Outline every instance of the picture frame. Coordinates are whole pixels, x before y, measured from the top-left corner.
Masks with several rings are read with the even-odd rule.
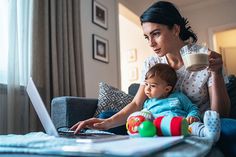
[[[92,22],[97,25],[105,29],[108,29],[108,19],[107,21],[108,16],[108,12],[107,8],[103,6],[103,5],[99,3],[95,0],[93,0],[92,9]]]
[[[137,59],[137,51],[134,47],[133,49],[129,49],[127,52],[128,58],[127,56],[128,62],[128,63],[135,62]]]
[[[94,33],[92,37],[93,43],[93,59],[106,63],[109,63],[109,55],[108,40],[105,39],[95,34]]]
[[[138,68],[135,66],[129,68],[128,77],[129,81],[136,81],[138,78]]]

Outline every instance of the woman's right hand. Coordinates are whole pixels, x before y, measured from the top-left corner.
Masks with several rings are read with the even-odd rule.
[[[74,131],[74,135],[75,134],[79,133],[81,129],[87,128],[91,129],[104,130],[110,129],[108,127],[108,123],[106,119],[92,118],[82,121],[79,122],[74,125],[69,129]]]

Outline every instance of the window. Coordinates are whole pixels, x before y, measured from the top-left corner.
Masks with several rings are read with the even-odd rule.
[[[8,57],[8,0],[0,0],[0,84],[6,84],[7,82],[7,75]]]
[[[18,81],[20,85],[25,85],[29,76],[30,60],[30,53],[32,34],[32,4],[32,0],[0,0],[0,84],[18,83]]]

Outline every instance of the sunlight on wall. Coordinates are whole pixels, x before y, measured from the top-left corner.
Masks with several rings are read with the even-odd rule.
[[[215,35],[217,50],[219,53],[219,47],[235,47],[236,45],[236,29],[233,29],[225,31],[221,32],[218,32],[213,35]]]
[[[151,54],[152,54],[152,52],[144,38],[142,29],[139,21],[139,17],[133,13],[121,4],[119,4],[119,22],[120,50],[121,82],[121,90],[127,92],[129,84],[136,82],[139,82],[141,76],[140,74],[143,64],[144,59]]]
[[[225,31],[215,33],[214,36],[216,43],[217,52],[219,52],[223,55],[222,56],[224,62],[224,65],[226,69],[226,73],[229,74],[235,74],[236,76],[236,64],[235,60],[236,56],[236,29],[233,29]]]

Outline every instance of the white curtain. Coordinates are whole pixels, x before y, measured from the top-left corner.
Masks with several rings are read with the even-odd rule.
[[[31,65],[30,60],[31,56],[32,28],[32,6],[33,0],[9,0],[9,11],[8,15],[9,23],[8,29],[9,27],[8,38],[9,38],[8,53],[7,81],[5,88],[5,92],[2,92],[2,101],[0,101],[1,112],[0,127],[0,134],[17,133],[24,133],[28,132],[29,126],[29,112],[28,97],[24,89],[28,79],[30,75],[30,69]]]

